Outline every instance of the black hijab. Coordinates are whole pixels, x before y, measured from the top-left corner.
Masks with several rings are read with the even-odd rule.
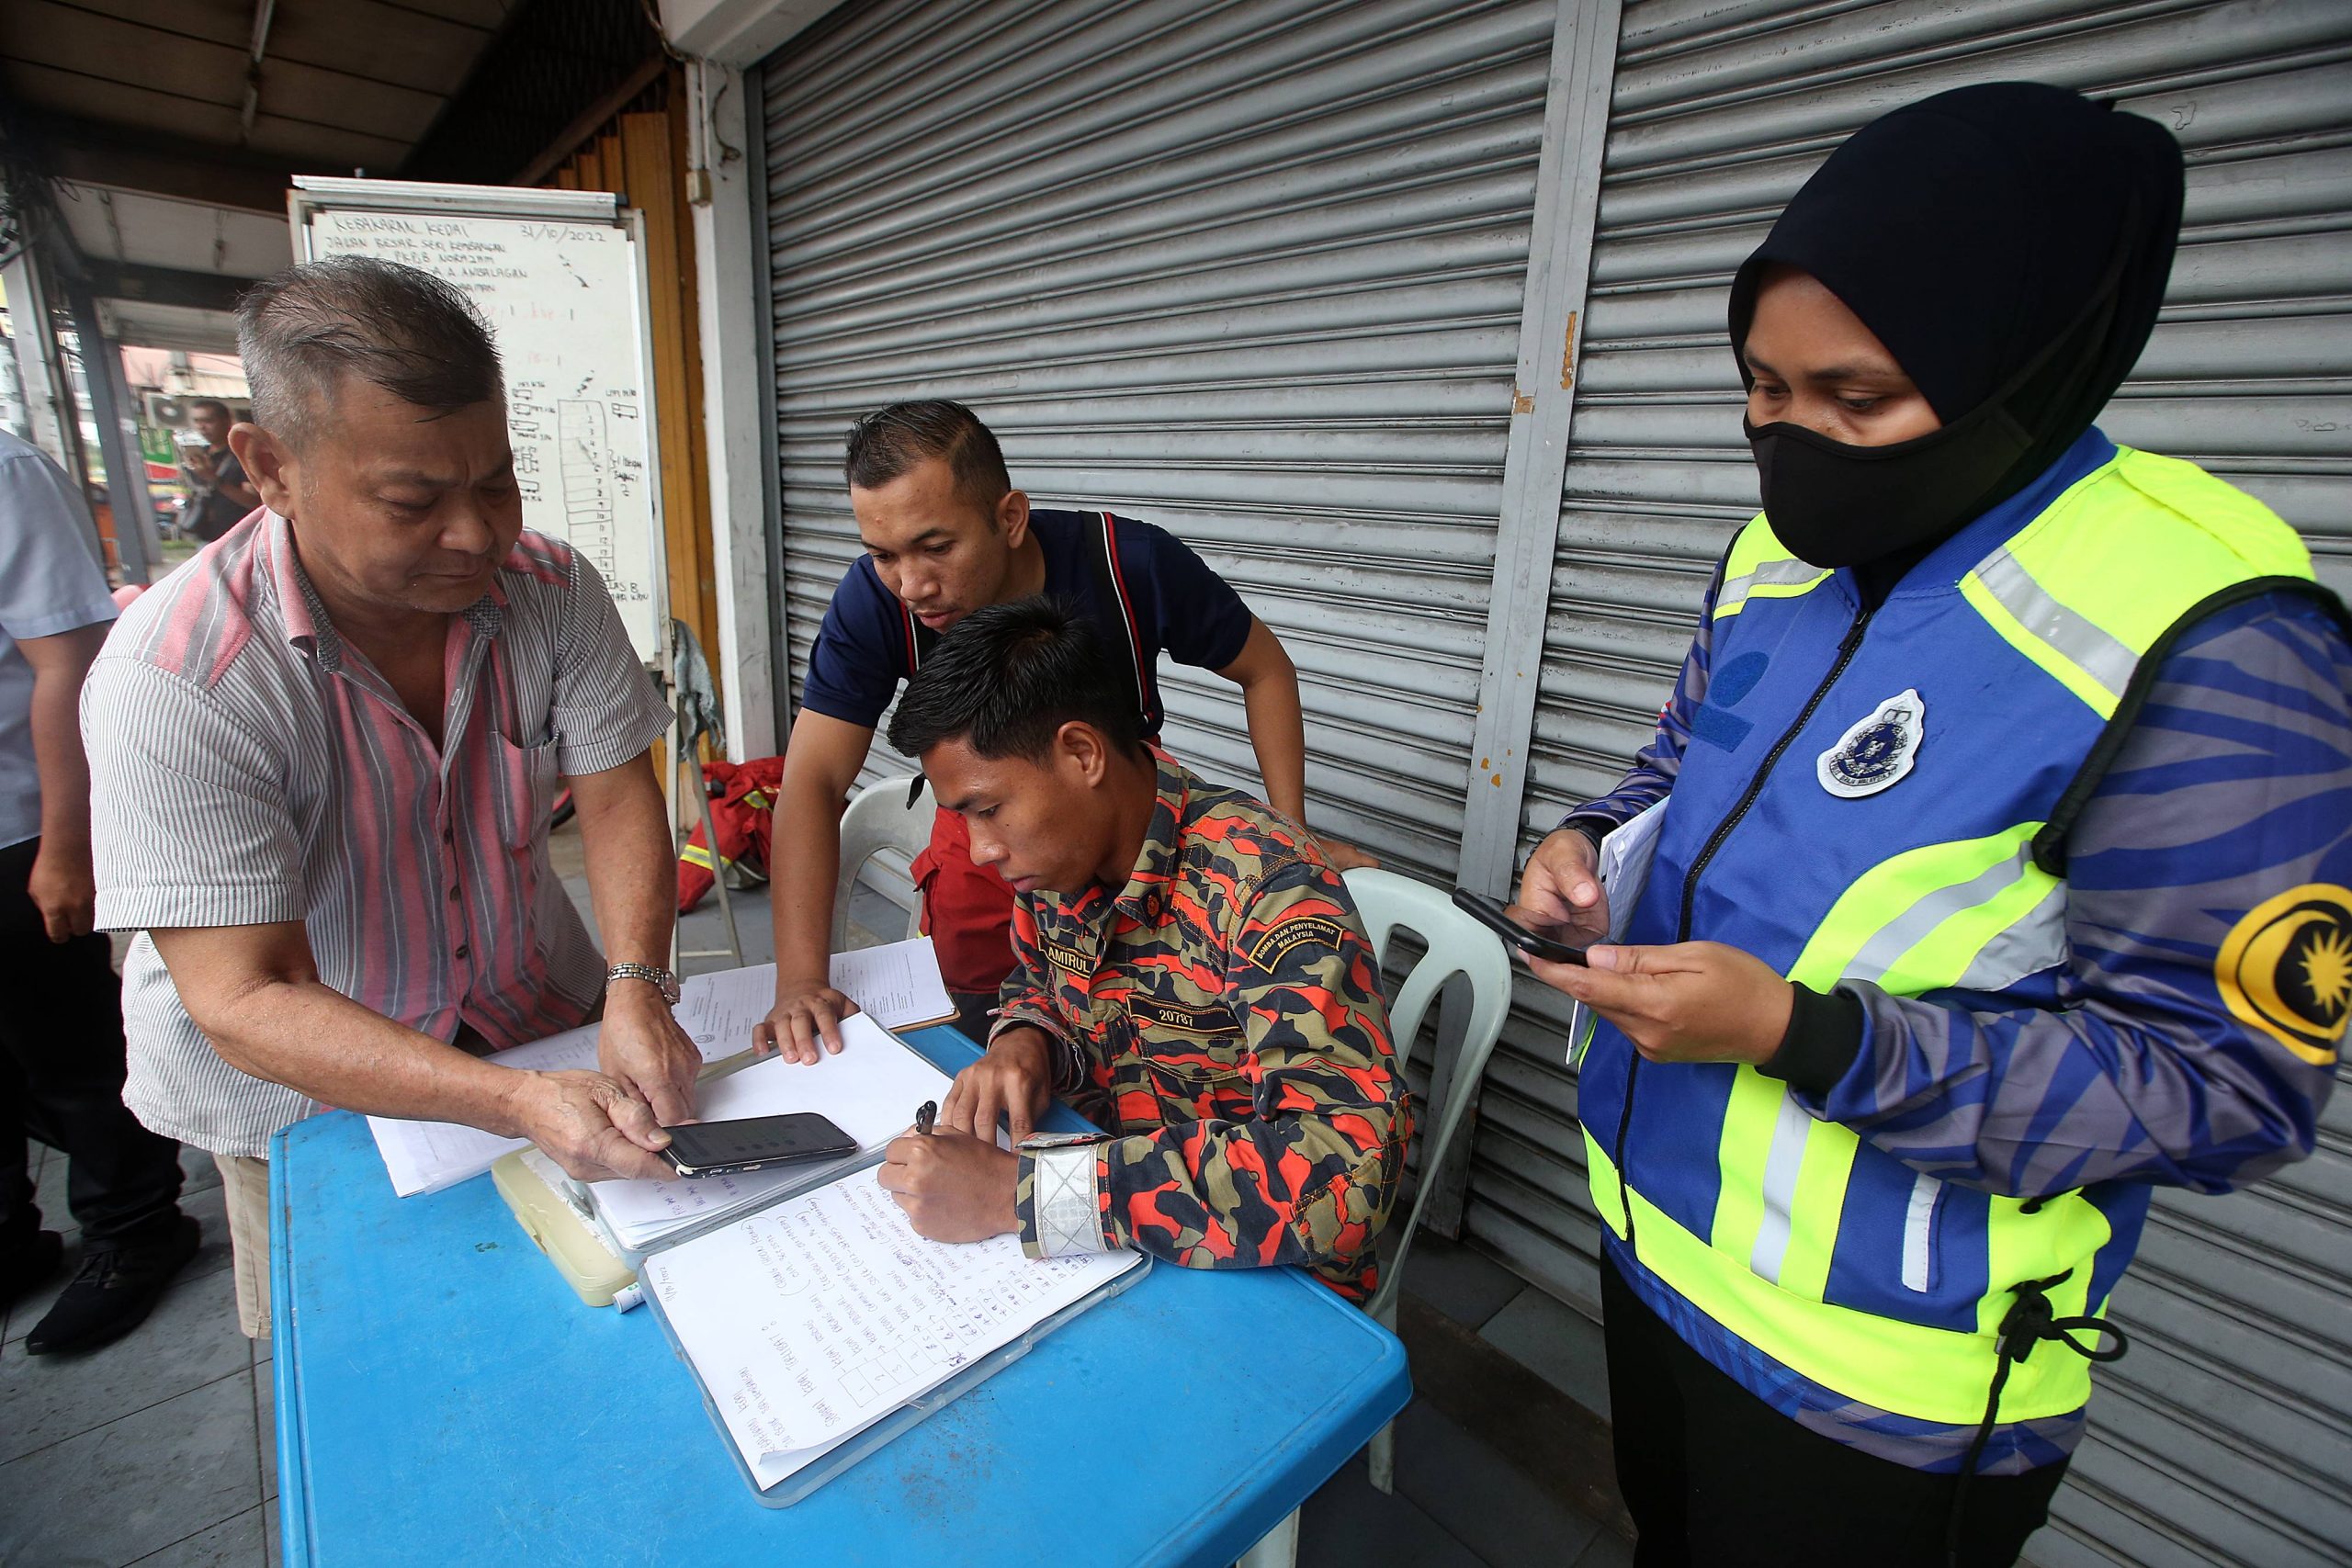
[[[1891,447],[1854,447],[1784,423],[1751,428],[1769,514],[1784,544],[1818,565],[1850,565],[1896,555],[1913,558],[2043,473],[2090,425],[2142,353],[2165,290],[2180,222],[2184,171],[2179,145],[2163,126],[2047,85],[2002,82],[1954,89],[1888,113],[1854,134],[1808,180],[1735,278],[1729,307],[1734,354],[1743,347],[1761,273],[1776,263],[1816,277],[1871,329],[1920,389],[1944,428]]]

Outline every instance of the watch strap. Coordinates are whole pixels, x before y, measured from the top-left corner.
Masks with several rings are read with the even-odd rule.
[[[655,965],[633,962],[623,962],[611,964],[605,975],[607,985],[616,980],[633,979],[647,981],[654,985],[672,1007],[677,1006],[681,995],[681,987],[677,976],[669,969]]]

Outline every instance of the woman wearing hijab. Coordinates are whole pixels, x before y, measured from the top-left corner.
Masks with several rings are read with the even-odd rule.
[[[1620,788],[1572,814],[1531,859],[1520,903],[1594,942],[1589,967],[1535,965],[1580,1009],[1579,1108],[1604,1235],[1602,1282],[1617,1461],[1644,1564],[2008,1564],[2041,1522],[2085,1425],[2090,1363],[2124,1348],[2099,1315],[2136,1247],[2154,1184],[2225,1191],[2310,1152],[2352,992],[2352,645],[2299,539],[2261,503],[2185,462],[2116,446],[2092,422],[2144,346],[2169,275],[2183,197],[2181,152],[2162,127],[2045,85],[1965,87],[1893,112],[1857,133],[1807,182],[1733,284],[1730,319],[1765,510],[1735,538],[1707,595],[1673,702]]]

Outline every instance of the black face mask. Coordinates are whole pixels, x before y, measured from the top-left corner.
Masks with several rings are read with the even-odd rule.
[[[1796,423],[1779,422],[1760,427],[1742,419],[1758,469],[1764,512],[1778,539],[1804,561],[1825,568],[1850,567],[1921,553],[2020,490],[2046,468],[2061,448],[2033,432],[2051,427],[2050,409],[2079,405],[2093,362],[2088,348],[2107,335],[2112,322],[2121,269],[2120,256],[2077,319],[1984,402],[1946,425],[1909,441],[1871,447],[1838,442]]]
[[[1759,427],[1742,418],[1758,470],[1765,514],[1779,540],[1804,561],[1824,568],[1849,567],[1917,549],[1955,531],[2002,498],[2005,481],[2035,442],[1997,400],[1985,404],[1952,423],[1911,440],[1886,446],[1864,446],[1838,442],[1796,423],[1779,422]]]

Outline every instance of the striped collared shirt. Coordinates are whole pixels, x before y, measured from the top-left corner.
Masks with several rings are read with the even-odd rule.
[[[125,1101],[153,1129],[214,1152],[261,1156],[273,1132],[315,1109],[300,1091],[249,1077],[224,1063],[184,1010],[147,930],[303,921],[322,982],[374,1011],[446,1041],[466,1023],[501,1047],[578,1025],[601,994],[603,962],[548,860],[547,835],[559,778],[611,769],[644,752],[668,718],[593,567],[563,544],[524,532],[484,598],[448,622],[443,744],[437,748],[379,673],[337,634],[299,560],[289,524],[258,512],[136,602],[109,637],[85,686],[82,721],[91,761],[99,926],[140,931],[126,964],[124,1006],[130,1062]]]

